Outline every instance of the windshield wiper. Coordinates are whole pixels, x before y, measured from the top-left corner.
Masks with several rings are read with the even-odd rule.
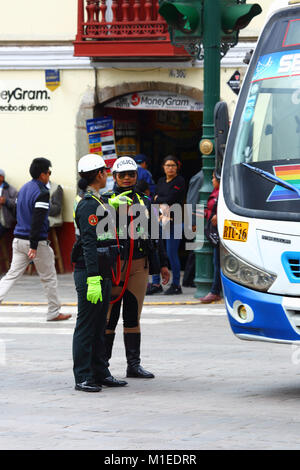
[[[268,172],[257,167],[254,167],[246,163],[241,163],[250,170],[254,172],[265,179],[285,188],[292,191],[295,191],[299,197],[300,199],[300,189],[293,185],[288,183],[280,178]]]

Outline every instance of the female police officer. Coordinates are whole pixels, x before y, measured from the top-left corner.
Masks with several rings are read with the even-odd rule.
[[[125,268],[122,272],[121,283],[117,286],[112,288],[112,298],[118,300],[109,307],[105,339],[106,343],[107,359],[111,357],[116,328],[120,314],[121,303],[123,302],[124,342],[127,361],[127,377],[146,378],[153,378],[154,374],[146,370],[140,365],[140,345],[141,341],[140,318],[148,281],[149,265],[152,261],[153,268],[155,273],[160,271],[165,285],[169,280],[169,271],[167,267],[168,263],[162,240],[157,241],[151,240],[151,217],[156,217],[152,211],[150,199],[146,195],[135,190],[135,185],[137,181],[137,164],[131,157],[120,157],[116,161],[112,169],[115,182],[114,193],[120,196],[126,192],[132,200],[133,204],[137,211],[144,214],[145,227],[141,227],[137,223],[135,229],[131,265],[128,273],[129,258],[126,262]],[[130,225],[135,225],[127,218],[127,226],[124,228],[119,218],[117,226],[120,238],[120,244],[127,241],[127,251],[124,245],[125,252],[124,259],[128,251],[128,240],[133,238],[130,231]],[[125,281],[126,288],[121,299],[120,292]],[[152,260],[157,246],[157,263]],[[103,197],[111,197],[112,193],[105,193]],[[126,277],[128,282],[126,287]]]
[[[72,255],[72,260],[75,264],[74,278],[78,299],[78,312],[76,325],[73,338],[73,354],[75,385],[76,390],[91,392],[100,392],[103,385],[114,387],[125,386],[127,382],[115,379],[110,373],[105,360],[105,351],[104,336],[107,310],[109,304],[111,289],[111,282],[107,265],[98,261],[98,252],[103,244],[107,247],[116,243],[115,239],[107,240],[104,244],[96,230],[99,220],[107,211],[99,194],[99,189],[105,187],[107,176],[105,162],[98,154],[88,154],[81,158],[78,164],[78,171],[81,177],[80,187],[87,190],[82,199],[78,204],[75,213],[75,219],[79,232],[79,236],[73,248]],[[122,198],[115,197],[107,201],[115,209],[119,204],[130,202],[129,198],[122,195]]]

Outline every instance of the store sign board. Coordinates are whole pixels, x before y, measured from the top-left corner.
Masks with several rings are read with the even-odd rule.
[[[95,153],[101,155],[104,159],[107,167],[111,168],[117,157],[116,152],[114,129],[114,123],[112,117],[105,117],[103,118],[98,118],[90,119],[86,121],[86,126],[88,137],[89,145],[89,149],[90,153]]]
[[[203,103],[188,96],[163,92],[137,92],[120,97],[113,101],[107,104],[107,107],[125,109],[134,109],[138,110],[140,109],[151,110],[196,111],[203,111]]]
[[[240,84],[240,73],[239,71],[235,71],[235,72],[231,77],[227,83],[234,93],[237,95],[239,94],[241,82]]]
[[[54,70],[50,69],[46,70],[45,71],[45,79],[46,87],[52,91],[53,91],[59,87],[61,82],[60,81],[60,71],[55,69]]]
[[[22,81],[24,80],[4,81],[0,80],[0,114],[13,114],[36,113],[43,114],[51,111],[51,94],[45,85],[38,81]]]

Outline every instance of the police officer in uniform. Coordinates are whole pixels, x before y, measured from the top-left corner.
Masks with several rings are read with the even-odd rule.
[[[146,378],[154,378],[154,374],[146,370],[141,366],[140,351],[141,340],[140,317],[147,287],[149,271],[149,265],[153,267],[153,273],[161,272],[163,285],[168,282],[170,275],[167,267],[168,261],[162,240],[151,240],[151,217],[157,217],[152,210],[150,199],[144,193],[139,193],[134,189],[137,181],[137,164],[131,157],[119,157],[112,168],[113,176],[115,181],[114,192],[104,193],[103,198],[121,195],[126,192],[133,202],[131,209],[137,205],[139,211],[144,214],[144,220],[147,219],[147,233],[143,232],[143,227],[139,227],[139,237],[135,232],[132,261],[129,274],[127,273],[129,248],[130,238],[130,225],[132,221],[128,215],[126,227],[121,226],[120,217],[117,221],[120,243],[124,245],[123,255],[125,266],[122,271],[120,284],[112,288],[112,299],[118,299],[128,276],[128,283],[123,295],[118,301],[110,305],[108,312],[105,339],[106,343],[107,359],[111,358],[116,329],[120,314],[121,305],[123,302],[123,325],[124,341],[127,363],[127,377]]]
[[[88,392],[100,392],[103,384],[109,387],[120,387],[126,385],[126,381],[115,379],[109,371],[105,357],[105,348],[104,337],[107,311],[110,299],[111,289],[110,271],[105,263],[106,249],[115,245],[116,240],[107,240],[105,244],[100,240],[97,231],[98,222],[107,212],[107,207],[117,208],[120,203],[125,204],[130,201],[125,194],[122,198],[114,197],[108,200],[109,206],[105,207],[98,190],[105,187],[107,178],[105,162],[98,154],[88,154],[80,159],[78,165],[78,171],[81,177],[81,188],[86,186],[86,192],[76,207],[75,216],[76,225],[78,229],[78,236],[72,251],[72,260],[75,264],[74,277],[78,300],[78,314],[73,339],[73,369],[75,380],[75,389]],[[98,250],[104,247],[104,254],[100,259]]]

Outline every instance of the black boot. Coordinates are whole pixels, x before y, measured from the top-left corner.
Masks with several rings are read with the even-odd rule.
[[[112,354],[112,350],[115,337],[115,333],[111,333],[113,334],[105,334],[105,347],[106,373],[106,377],[99,381],[98,379],[99,385],[104,385],[110,387],[121,387],[127,385],[127,381],[119,380],[112,376],[109,370],[109,361],[111,358]]]
[[[127,367],[127,377],[144,378],[154,378],[154,374],[150,372],[145,370],[140,364],[140,351],[141,333],[124,333],[124,340],[127,362],[128,366]]]

